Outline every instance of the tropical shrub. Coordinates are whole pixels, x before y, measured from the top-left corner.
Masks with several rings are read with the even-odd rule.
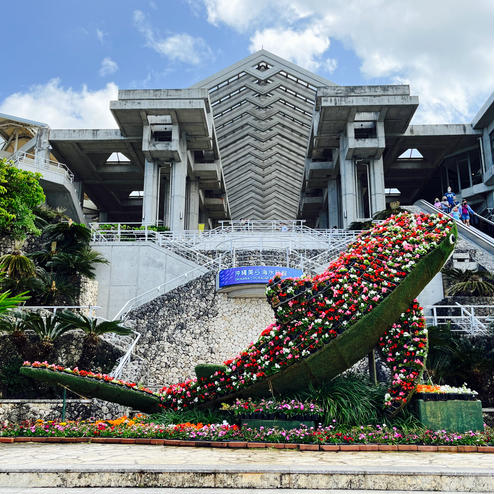
[[[447,295],[453,296],[457,295],[464,296],[494,296],[494,275],[484,269],[470,270],[453,269],[443,269],[443,273],[446,277],[446,281],[449,286],[447,290]]]
[[[486,334],[472,336],[453,331],[448,324],[436,327],[429,327],[429,352],[426,363],[427,373],[435,383],[456,386],[461,386],[465,383],[472,389],[478,392],[484,407],[494,406],[494,332],[491,326]]]
[[[308,391],[295,395],[301,400],[311,401],[324,409],[324,417],[323,424],[328,426],[334,423],[349,425],[382,423],[384,419],[384,404],[385,386],[378,384],[374,384],[363,376],[350,373],[336,378],[318,387],[311,386]]]
[[[40,174],[22,170],[14,166],[5,159],[0,159],[0,232],[4,235],[10,235],[16,238],[22,238],[27,234],[34,234],[39,235],[40,231],[35,224],[35,215],[32,210],[45,201],[45,197],[41,185],[39,184]]]
[[[52,223],[46,222],[37,246],[40,250],[24,255],[18,250],[0,257],[0,266],[7,271],[7,275],[0,285],[1,289],[9,289],[13,293],[24,291],[29,291],[31,295],[31,305],[70,305],[75,303],[79,290],[81,275],[94,280],[95,274],[95,264],[109,262],[96,251],[91,249],[89,245],[91,234],[89,229],[84,225],[70,221],[61,223]],[[40,208],[45,216],[50,221],[61,217],[61,213],[45,208]]]

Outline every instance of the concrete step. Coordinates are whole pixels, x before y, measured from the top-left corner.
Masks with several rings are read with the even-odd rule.
[[[62,494],[66,493],[73,494],[173,494],[343,494],[344,490],[324,489],[229,489],[217,488],[213,489],[191,488],[112,488],[31,488],[0,488],[0,494]],[[405,491],[375,490],[353,490],[351,494],[404,494]],[[467,492],[449,491],[439,491],[443,494],[467,494]],[[430,494],[430,491],[414,491],[414,494]],[[469,491],[468,494],[481,494],[476,491]]]
[[[0,468],[0,493],[7,487],[23,487],[36,488],[36,492],[43,487],[70,489],[78,487],[98,488],[164,487],[187,490],[201,488],[202,494],[207,489],[214,491],[226,489],[265,489],[295,489],[371,491],[395,491],[485,492],[494,492],[494,474],[491,469],[465,468],[454,469],[449,468],[424,466],[418,471],[415,467],[347,466],[320,465],[316,466],[248,465],[148,465],[99,465],[95,464],[81,465],[60,464],[47,467],[24,467],[16,465],[5,465]]]

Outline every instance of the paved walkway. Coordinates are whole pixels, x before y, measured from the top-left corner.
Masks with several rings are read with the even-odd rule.
[[[350,488],[354,494],[381,494],[406,491],[418,494],[422,491],[458,492],[463,491],[486,493],[494,492],[493,455],[478,453],[372,452],[333,452],[266,449],[233,449],[114,444],[0,443],[0,494],[118,494],[274,494],[281,491],[293,494],[338,494]]]
[[[411,468],[419,471],[424,469],[431,470],[436,469],[454,471],[467,469],[494,470],[494,455],[477,453],[376,452],[322,452],[268,449],[248,449],[204,448],[143,445],[99,444],[16,443],[0,444],[0,467],[4,468],[9,466],[24,467],[44,467],[97,466],[145,465],[189,467],[193,465],[211,466],[218,465],[252,466],[256,465],[265,466],[289,467],[294,465],[320,467],[373,467],[379,469]]]

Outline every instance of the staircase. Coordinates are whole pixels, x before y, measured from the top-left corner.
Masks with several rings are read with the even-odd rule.
[[[125,319],[132,310],[203,274],[239,266],[266,265],[285,266],[301,269],[308,274],[316,274],[322,272],[333,259],[352,242],[360,232],[341,230],[315,230],[305,226],[299,221],[258,221],[238,222],[232,221],[227,227],[223,226],[204,232],[157,232],[153,227],[134,224],[118,224],[114,225],[91,223],[93,246],[115,244],[122,246],[138,243],[152,244],[156,248],[171,252],[194,263],[193,268],[128,300],[113,319]]]
[[[483,232],[472,226],[466,226],[460,220],[455,220],[460,239],[462,239],[473,245],[476,249],[480,249],[492,257],[494,254],[494,233],[489,234]],[[441,212],[428,202],[422,199],[415,202],[414,206],[404,207],[411,212],[423,212],[431,214],[436,214]],[[489,231],[494,232],[494,224],[482,216],[476,215],[479,220],[484,222],[491,227]]]

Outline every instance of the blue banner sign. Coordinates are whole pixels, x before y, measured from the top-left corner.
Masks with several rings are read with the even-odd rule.
[[[284,280],[284,278],[292,277],[296,278],[301,276],[303,272],[299,269],[277,266],[244,266],[221,270],[218,276],[218,287],[220,288],[234,285],[253,284],[267,284],[278,272]]]

